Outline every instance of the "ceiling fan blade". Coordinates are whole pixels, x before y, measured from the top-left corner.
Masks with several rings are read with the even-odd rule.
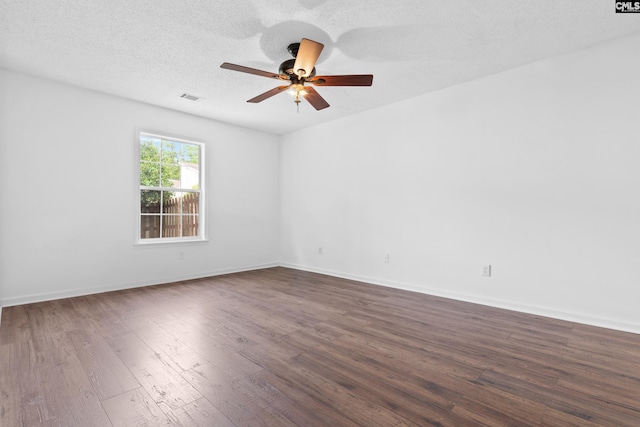
[[[323,44],[304,38],[301,41],[293,68],[294,72],[300,77],[308,77],[312,72],[316,62],[324,46]]]
[[[343,75],[321,76],[317,76],[307,82],[313,84],[317,86],[371,86],[373,79],[373,75],[368,74],[366,75]]]
[[[224,62],[220,67],[224,69],[232,70],[265,77],[277,79],[283,79],[279,74],[260,70],[244,66]]]
[[[317,110],[321,110],[330,106],[325,99],[321,97],[319,93],[312,87],[305,87],[302,96]]]
[[[280,86],[270,90],[247,101],[247,102],[252,103],[258,103],[267,99],[289,88],[289,87],[290,86],[286,85],[284,86]]]

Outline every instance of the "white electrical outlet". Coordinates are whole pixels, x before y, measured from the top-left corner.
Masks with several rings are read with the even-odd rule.
[[[384,258],[384,263],[390,263],[390,256],[391,255],[387,254],[386,255]]]
[[[489,277],[491,276],[491,265],[483,265],[482,268],[482,276]]]
[[[318,255],[323,255],[323,249],[322,247],[318,247]]]

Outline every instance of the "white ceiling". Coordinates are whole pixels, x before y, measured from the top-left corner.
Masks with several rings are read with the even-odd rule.
[[[484,0],[431,1],[423,0],[269,0],[0,0],[0,68],[21,72],[272,133],[281,134],[398,101],[604,41],[640,32],[640,14],[614,14],[614,0]],[[298,114],[291,96],[283,93],[256,105],[244,101],[281,84],[277,81],[218,68],[225,61],[276,73],[280,62],[291,58],[285,47],[305,37],[326,44],[316,66],[319,75],[342,74],[374,74],[373,87],[324,87],[316,89],[332,106],[319,112],[304,102]],[[184,92],[206,98],[198,103],[178,98]]]

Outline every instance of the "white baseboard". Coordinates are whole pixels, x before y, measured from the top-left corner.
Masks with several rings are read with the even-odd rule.
[[[74,289],[53,292],[24,295],[16,297],[4,298],[0,303],[0,310],[2,306],[6,307],[60,299],[128,289],[176,282],[181,281],[203,278],[268,268],[280,266],[278,263],[268,263],[237,268],[232,268],[201,272],[195,274],[176,276],[167,276],[150,279],[146,281],[130,282],[90,288]]]
[[[599,327],[640,334],[640,324],[635,324],[612,319],[607,319],[580,313],[563,311],[509,301],[488,298],[477,295],[453,292],[439,288],[435,288],[406,283],[389,281],[373,277],[364,276],[295,264],[287,263],[279,263],[283,267],[317,273],[382,286],[410,291],[446,298],[473,303],[520,312]]]

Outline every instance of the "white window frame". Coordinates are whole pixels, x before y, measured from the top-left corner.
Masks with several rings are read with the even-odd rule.
[[[134,244],[141,245],[194,242],[204,242],[208,240],[206,234],[205,199],[206,195],[205,186],[205,144],[202,142],[169,135],[163,133],[143,131],[136,131],[135,150],[135,168],[136,172],[135,177],[136,182],[135,193],[136,218],[135,223],[135,239]],[[141,138],[146,136],[151,138],[190,144],[199,146],[199,166],[198,170],[199,186],[198,190],[172,187],[158,187],[142,186],[140,183],[141,172],[140,143]],[[170,189],[174,191],[199,193],[198,222],[198,236],[171,237],[141,238],[141,217],[143,214],[141,211],[141,190],[156,190],[160,191]],[[162,213],[160,213],[161,219],[162,222]]]

